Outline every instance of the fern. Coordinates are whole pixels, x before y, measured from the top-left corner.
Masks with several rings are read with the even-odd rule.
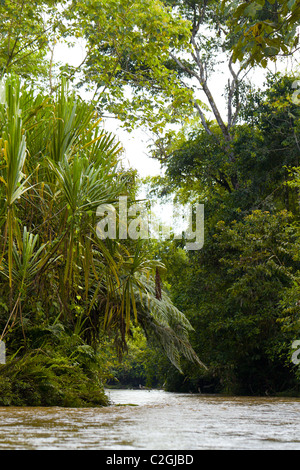
[[[169,359],[176,368],[181,372],[181,357],[183,356],[190,361],[193,362],[206,369],[207,368],[198,357],[191,345],[189,339],[189,332],[194,329],[184,314],[176,308],[166,293],[162,291],[161,299],[157,299],[155,295],[156,290],[154,282],[142,276],[141,281],[144,286],[144,292],[140,291],[136,292],[136,302],[139,306],[138,311],[138,319],[148,336],[154,336],[159,343],[163,348]]]

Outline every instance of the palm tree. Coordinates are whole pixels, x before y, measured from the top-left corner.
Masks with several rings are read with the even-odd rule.
[[[113,332],[120,350],[124,350],[132,323],[139,323],[148,334],[156,335],[172,362],[179,368],[179,357],[182,353],[191,360],[201,364],[189,343],[188,336],[191,326],[183,314],[174,307],[164,292],[157,298],[154,277],[158,267],[162,269],[162,265],[148,256],[144,245],[141,241],[99,240],[95,229],[97,207],[102,204],[116,205],[120,196],[127,195],[132,196],[132,174],[123,170],[121,164],[122,147],[113,135],[102,130],[100,119],[94,109],[69,90],[64,80],[55,97],[44,96],[25,86],[15,77],[8,77],[4,84],[4,99],[0,106],[0,196],[1,200],[0,219],[1,239],[0,272],[1,276],[0,297],[7,300],[7,305],[0,314],[0,322],[3,326],[2,339],[18,321],[23,325],[23,319],[28,318],[34,321],[32,304],[42,305],[48,323],[60,321],[75,329],[82,324],[85,339],[95,345],[102,331]]]

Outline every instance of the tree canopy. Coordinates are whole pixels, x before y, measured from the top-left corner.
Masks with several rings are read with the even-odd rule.
[[[239,60],[244,61],[245,59],[252,64],[258,63],[266,67],[268,59],[274,60],[279,56],[285,56],[293,54],[298,49],[299,39],[299,32],[297,28],[300,22],[300,4],[295,0],[269,0],[233,1],[224,0],[221,5],[225,12],[229,8],[234,10],[230,24],[232,32],[236,35],[238,39],[236,43],[231,46],[234,52],[234,61]]]

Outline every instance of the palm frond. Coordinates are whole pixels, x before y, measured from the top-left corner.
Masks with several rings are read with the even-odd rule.
[[[157,299],[155,281],[141,276],[138,292],[136,292],[136,301],[138,308],[138,318],[146,333],[160,343],[170,360],[177,369],[181,371],[180,359],[182,356],[202,367],[206,368],[193,349],[189,341],[189,333],[194,329],[184,314],[178,309],[174,305],[166,293],[162,291],[161,299]]]

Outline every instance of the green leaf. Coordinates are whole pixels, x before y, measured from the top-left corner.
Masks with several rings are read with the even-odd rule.
[[[259,4],[252,2],[245,8],[244,13],[246,15],[248,15],[252,17],[256,16],[257,12],[261,10],[263,6]]]

